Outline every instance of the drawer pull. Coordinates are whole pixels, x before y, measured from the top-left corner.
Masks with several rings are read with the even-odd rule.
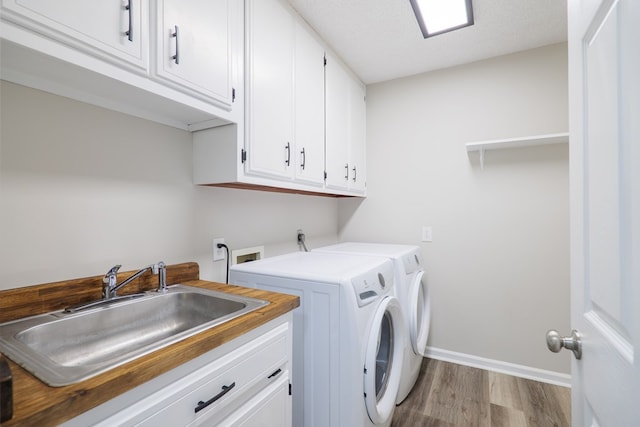
[[[133,16],[132,18],[133,9],[132,0],[128,0],[128,3],[126,7],[125,5],[125,10],[129,11],[128,12],[128,31],[125,32],[126,37],[127,35],[128,40],[132,42],[133,40]]]
[[[282,372],[282,371],[280,368],[278,369],[266,378],[269,379],[270,379],[276,376]]]
[[[175,55],[174,55],[170,58],[174,61],[177,66],[179,63],[180,58],[179,49],[179,28],[176,24],[175,27],[174,25],[175,31],[171,33],[171,37],[176,39],[175,40]]]
[[[204,409],[221,398],[226,394],[232,389],[236,386],[235,382],[234,382],[228,386],[224,385],[222,387],[222,391],[212,398],[206,402],[200,401],[199,400],[198,405],[195,409],[195,413],[196,413]]]

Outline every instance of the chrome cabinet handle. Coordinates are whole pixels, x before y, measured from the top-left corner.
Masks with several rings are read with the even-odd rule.
[[[353,179],[352,177],[353,182],[356,182],[357,173],[356,166],[354,166],[352,170],[353,170]]]
[[[301,152],[300,152],[302,157],[301,168],[303,170],[305,169],[306,161],[306,157],[305,148],[303,148]]]
[[[174,26],[175,30],[171,35],[172,38],[173,36],[176,40],[175,41],[175,53],[176,54],[171,57],[175,62],[175,64],[179,64],[179,27],[176,25]]]
[[[569,337],[562,337],[557,330],[549,330],[546,335],[547,348],[551,351],[557,353],[563,348],[571,350],[577,360],[581,360],[582,350],[581,335],[574,329]]]
[[[128,12],[128,31],[125,32],[126,37],[127,35],[128,40],[132,42],[133,40],[133,28],[132,30],[133,22],[132,16],[133,12],[133,6],[132,4],[133,0],[128,0],[128,3],[126,7],[125,5],[125,10],[129,11]]]
[[[349,167],[347,163],[345,166],[345,174],[344,178],[347,180],[348,180],[349,172]]]
[[[196,413],[204,409],[215,402],[221,398],[226,394],[232,389],[234,388],[236,384],[234,382],[228,386],[224,385],[222,387],[222,391],[216,395],[206,402],[200,401],[199,400],[198,405],[195,409],[194,412]]]
[[[287,156],[285,162],[285,163],[288,167],[290,164],[290,156],[291,152],[290,148],[290,144],[288,141],[287,144],[285,147],[285,148],[287,152]]]

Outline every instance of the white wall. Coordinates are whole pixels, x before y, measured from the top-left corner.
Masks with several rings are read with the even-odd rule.
[[[477,155],[466,155],[465,142],[561,132],[568,131],[567,74],[566,43],[491,59],[463,66],[373,85],[367,87],[368,196],[366,200],[341,200],[339,207],[340,241],[377,241],[421,245],[427,264],[427,279],[433,294],[432,330],[429,345],[435,348],[557,372],[569,373],[569,354],[551,354],[546,348],[544,336],[547,329],[556,328],[564,333],[569,330],[568,146],[562,145],[486,152],[485,169],[480,169]],[[433,243],[420,242],[421,225],[433,226]]]
[[[267,256],[298,250],[295,231],[302,227],[309,241],[319,245],[337,241],[337,200],[329,198],[194,186],[192,182],[192,147],[190,133],[9,83],[0,82],[0,290],[61,280],[102,274],[114,264],[123,264],[123,271],[132,270],[160,260],[170,263],[193,261],[199,262],[202,279],[221,281],[225,280],[225,263],[211,261],[213,237],[224,237],[230,249],[264,245]]]

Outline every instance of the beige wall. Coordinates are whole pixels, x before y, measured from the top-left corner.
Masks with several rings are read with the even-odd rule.
[[[302,227],[309,242],[329,244],[337,240],[337,203],[336,199],[194,186],[192,182],[192,147],[190,133],[5,82],[1,82],[0,185],[0,290],[79,277],[103,274],[113,265],[120,263],[123,270],[131,270],[162,260],[168,263],[195,261],[199,263],[202,278],[219,281],[225,280],[225,263],[212,261],[212,238],[223,236],[231,249],[264,245],[266,256],[298,250],[295,230]]]
[[[432,330],[429,345],[435,348],[557,372],[569,373],[569,356],[552,354],[546,349],[544,336],[547,329],[569,330],[568,145],[510,149],[486,152],[484,171],[480,168],[477,154],[467,155],[465,142],[561,132],[568,131],[567,76],[566,44],[560,44],[492,59],[463,66],[369,86],[367,90],[368,174],[368,198],[363,201],[341,199],[339,209],[340,240],[380,241],[421,245],[427,264],[427,278],[433,294]],[[420,242],[422,225],[433,226],[433,243]]]
[[[162,259],[169,263],[198,261],[203,279],[224,281],[224,262],[211,262],[213,237],[224,237],[232,249],[265,244],[266,256],[297,250],[295,229],[305,229],[308,247],[319,247],[339,239],[420,244],[428,264],[427,276],[434,298],[431,347],[558,372],[569,372],[569,354],[553,355],[544,346],[544,332],[550,328],[569,331],[568,202],[568,151],[565,145],[486,152],[485,170],[480,170],[477,156],[466,154],[464,142],[567,131],[566,45],[556,45],[368,87],[368,199],[340,199],[200,187],[192,185],[191,138],[189,133],[5,82],[1,83],[0,198],[0,289],[99,274],[118,262],[128,271]],[[433,225],[434,243],[420,243],[420,226]]]

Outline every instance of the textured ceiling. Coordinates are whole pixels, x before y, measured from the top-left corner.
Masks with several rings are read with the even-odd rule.
[[[475,25],[424,40],[414,15],[409,0],[288,0],[302,16],[325,40],[365,83],[369,84],[443,68],[542,46],[566,41],[566,0],[473,0]]]

